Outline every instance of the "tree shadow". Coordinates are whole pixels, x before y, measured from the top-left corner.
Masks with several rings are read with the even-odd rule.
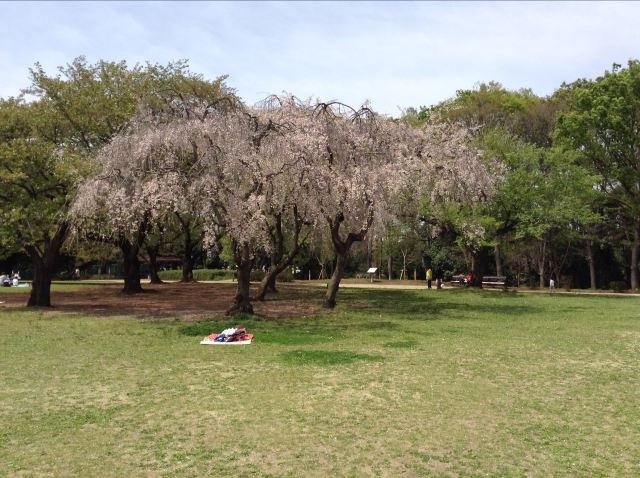
[[[363,361],[368,362],[385,360],[383,356],[377,355],[364,354],[346,351],[307,350],[294,350],[280,354],[280,357],[283,362],[290,365],[308,365],[329,366],[346,364],[350,364],[357,361]]]
[[[445,291],[426,294],[422,291],[389,290],[381,291],[368,289],[364,293],[360,289],[356,294],[346,288],[343,292],[342,301],[348,304],[343,306],[352,313],[358,315],[375,313],[382,314],[386,317],[407,320],[419,320],[458,319],[465,320],[474,319],[477,314],[490,314],[512,318],[517,318],[527,315],[545,312],[546,308],[533,304],[512,303],[514,298],[522,301],[522,297],[496,292],[470,291]],[[491,302],[484,303],[483,299],[497,299],[496,294],[500,294],[501,303]],[[506,303],[502,303],[505,297],[509,298]]]

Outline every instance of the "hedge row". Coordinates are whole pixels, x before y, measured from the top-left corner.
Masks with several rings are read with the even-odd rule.
[[[225,269],[193,269],[193,278],[198,281],[217,280],[224,280],[233,279],[236,271]],[[176,270],[172,270],[160,271],[159,274],[160,278],[164,280],[182,280],[182,272],[181,268]]]
[[[227,269],[193,269],[193,278],[197,281],[222,280],[235,279],[235,271]],[[178,269],[179,270],[172,270],[160,271],[159,274],[160,278],[164,280],[174,280],[178,281],[182,279],[182,270]],[[277,280],[281,282],[289,282],[293,280],[293,275],[289,270],[285,270],[278,276]],[[252,270],[250,281],[258,282],[261,281],[265,274],[260,270]]]

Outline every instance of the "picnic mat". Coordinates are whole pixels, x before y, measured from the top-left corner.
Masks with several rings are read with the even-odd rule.
[[[208,345],[244,345],[251,344],[253,338],[252,334],[247,333],[245,327],[235,327],[226,329],[219,333],[213,333],[203,339],[199,344]]]

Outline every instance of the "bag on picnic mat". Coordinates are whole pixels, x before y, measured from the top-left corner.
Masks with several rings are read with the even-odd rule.
[[[207,345],[230,344],[250,344],[254,334],[248,334],[243,326],[238,328],[228,328],[219,333],[212,333],[199,343]]]

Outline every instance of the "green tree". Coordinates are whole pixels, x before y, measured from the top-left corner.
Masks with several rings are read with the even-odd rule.
[[[563,88],[568,91],[568,111],[558,116],[556,131],[557,140],[577,151],[584,165],[601,176],[600,186],[610,202],[616,202],[621,219],[620,224],[627,229],[632,238],[630,269],[631,288],[635,290],[639,288],[638,273],[640,246],[640,61],[630,60],[626,68],[614,64],[612,70],[592,81],[582,80]]]
[[[45,102],[26,103],[21,99],[0,100],[0,197],[2,201],[0,208],[0,240],[4,249],[23,250],[31,258],[33,273],[33,286],[28,301],[28,306],[50,306],[50,282],[69,228],[65,213],[72,194],[75,180],[81,172],[80,157],[64,149],[67,132],[55,111]]]
[[[414,109],[408,109],[405,116],[414,124],[426,120],[435,113],[454,122],[461,122],[469,127],[484,129],[500,128],[525,141],[540,146],[551,146],[556,113],[565,107],[565,95],[557,94],[550,97],[539,97],[527,88],[514,91],[504,88],[500,83],[492,81],[488,83],[480,83],[473,89],[457,91],[455,97],[429,108],[423,106],[417,114]]]
[[[35,282],[27,305],[50,306],[50,284],[59,254],[70,230],[66,211],[74,197],[78,180],[90,173],[91,157],[116,134],[124,129],[137,110],[141,107],[166,114],[188,112],[191,102],[204,100],[219,108],[222,102],[233,108],[239,103],[233,92],[224,84],[225,76],[210,81],[190,72],[186,62],[129,67],[125,62],[98,62],[90,65],[82,56],[60,69],[56,75],[48,75],[38,63],[30,72],[32,85],[24,91],[35,98],[30,104],[19,98],[0,101],[0,183],[3,195],[1,237],[3,246],[24,250],[32,259]],[[115,237],[111,240],[126,254],[131,271],[138,268],[137,253],[142,244],[134,243],[128,237]],[[125,290],[132,292],[140,289],[138,273],[136,281],[125,281]],[[136,274],[124,274],[130,278]]]
[[[505,175],[505,179],[496,195],[498,214],[503,224],[510,219],[514,222],[515,238],[533,240],[537,245],[537,262],[540,285],[543,288],[548,272],[546,268],[549,258],[549,246],[557,242],[561,235],[572,234],[578,237],[582,228],[596,221],[598,217],[591,208],[597,191],[592,187],[599,179],[577,163],[576,154],[558,147],[547,149],[521,143],[515,145],[515,149],[505,156],[509,168]]]

